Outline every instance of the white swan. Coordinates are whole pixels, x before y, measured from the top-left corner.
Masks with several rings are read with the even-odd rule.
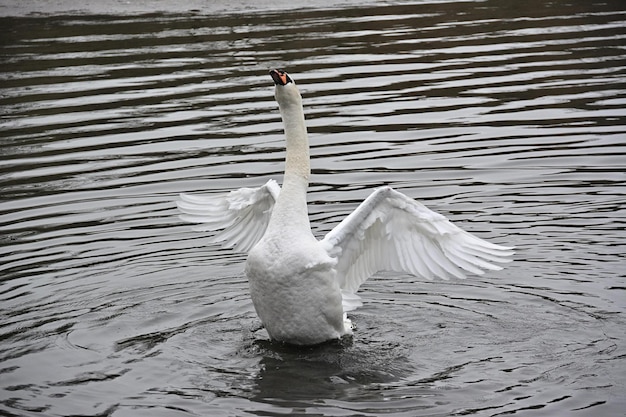
[[[458,228],[441,215],[389,187],[377,188],[363,203],[320,241],[313,236],[309,222],[306,197],[310,173],[309,147],[300,93],[290,76],[282,70],[271,70],[270,74],[275,82],[275,97],[278,102],[286,136],[286,165],[282,190],[273,179],[258,188],[243,188],[221,196],[196,196],[181,194],[178,204],[182,220],[206,224],[200,229],[218,231],[214,239],[241,251],[249,251],[246,268],[252,302],[271,339],[297,345],[313,345],[352,333],[352,326],[345,313],[362,305],[356,292],[361,284],[374,273],[381,270],[403,271],[425,278],[465,277],[462,269],[479,275],[485,270],[500,270],[496,263],[510,262],[512,249],[487,242]]]

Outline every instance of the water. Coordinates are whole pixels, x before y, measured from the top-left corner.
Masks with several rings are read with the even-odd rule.
[[[145,416],[344,415],[377,416],[521,415],[620,416],[626,409],[626,267],[625,263],[626,9],[619,1],[389,2],[358,6],[328,2],[310,9],[276,10],[256,2],[253,14],[224,9],[184,12],[178,4],[158,2],[169,11],[147,14],[128,11],[90,14],[88,2],[80,11],[2,17],[0,222],[1,238],[0,414],[10,416]],[[174,202],[179,192],[219,192],[282,178],[284,148],[281,127],[268,68],[285,67],[302,88],[312,147],[310,211],[315,233],[321,237],[376,187],[386,183],[421,201],[469,231],[497,243],[517,246],[515,261],[504,270],[461,281],[428,281],[405,275],[380,273],[361,288],[366,305],[351,316],[358,329],[352,342],[298,350],[270,343],[252,308],[243,271],[244,256],[209,244],[207,237],[178,220]]]

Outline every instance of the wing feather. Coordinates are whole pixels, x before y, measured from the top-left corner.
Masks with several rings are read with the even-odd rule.
[[[443,216],[430,210],[420,203],[388,187],[384,187],[374,191],[359,207],[325,236],[322,242],[329,255],[337,259],[337,273],[340,286],[344,294],[344,304],[352,306],[349,296],[354,294],[365,280],[374,273],[381,270],[390,270],[409,273],[429,279],[436,277],[446,279],[450,277],[465,278],[464,270],[476,274],[481,274],[486,270],[500,270],[498,263],[509,262],[513,253],[512,248],[490,243],[464,231],[454,225]]]
[[[280,187],[274,180],[270,180],[259,188],[243,188],[232,191],[228,194],[204,196],[181,194],[177,204],[181,213],[179,217],[185,221],[201,224],[195,230],[216,232],[211,240],[226,247],[232,247],[239,252],[247,252],[261,239],[268,225],[272,210],[280,192]]]

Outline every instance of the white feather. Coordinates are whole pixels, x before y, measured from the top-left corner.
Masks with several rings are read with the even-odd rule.
[[[446,279],[450,277],[466,278],[460,268],[472,273],[483,274],[482,269],[498,270],[502,268],[492,262],[508,262],[512,253],[512,248],[491,244],[460,229],[445,218],[388,186],[376,190],[352,213],[324,237],[322,244],[330,255],[337,257],[337,274],[341,287],[345,294],[354,294],[361,284],[374,273],[381,270],[405,272],[428,279],[435,277]]]
[[[199,231],[214,231],[213,241],[227,247],[231,247],[240,252],[248,252],[262,237],[268,225],[274,205],[280,192],[280,188],[275,180],[270,179],[263,186],[256,188],[242,188],[225,194],[200,196],[187,194],[181,194],[177,204],[181,213],[179,217],[184,221],[203,224],[195,228]]]
[[[300,93],[290,77],[282,71],[274,70],[270,73],[276,84],[276,96],[285,128],[287,158],[282,190],[273,179],[258,188],[243,188],[224,195],[198,196],[181,194],[178,204],[183,220],[201,224],[197,229],[214,232],[213,240],[240,251],[249,252],[246,267],[252,299],[256,310],[272,339],[301,345],[314,344],[352,333],[352,326],[345,313],[361,306],[362,302],[356,292],[366,279],[378,271],[385,270],[404,272],[428,279],[465,278],[465,271],[476,274],[501,269],[498,264],[511,261],[512,249],[487,242],[458,228],[445,218],[405,195],[388,187],[378,188],[355,210],[319,241],[311,234],[306,204],[306,193],[310,174],[308,141]]]

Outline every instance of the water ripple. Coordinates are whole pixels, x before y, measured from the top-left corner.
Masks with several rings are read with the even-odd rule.
[[[617,2],[533,2],[512,7],[506,2],[410,2],[210,16],[198,13],[125,16],[101,15],[0,18],[5,32],[1,41],[0,230],[0,310],[6,319],[0,326],[1,414],[114,415],[149,410],[150,415],[281,414],[295,410],[326,415],[503,415],[535,410],[552,415],[616,415],[624,409],[623,347],[626,277],[624,270],[626,93],[625,12]],[[358,331],[352,343],[302,352],[270,344],[254,313],[241,269],[245,256],[208,244],[208,239],[177,219],[174,201],[179,192],[220,192],[282,178],[284,147],[281,124],[266,69],[285,66],[302,89],[310,134],[313,174],[309,200],[314,233],[322,237],[376,187],[387,183],[418,199],[479,236],[518,247],[516,260],[508,269],[479,278],[450,282],[425,282],[414,277],[380,274],[363,286],[366,305],[353,316]]]

